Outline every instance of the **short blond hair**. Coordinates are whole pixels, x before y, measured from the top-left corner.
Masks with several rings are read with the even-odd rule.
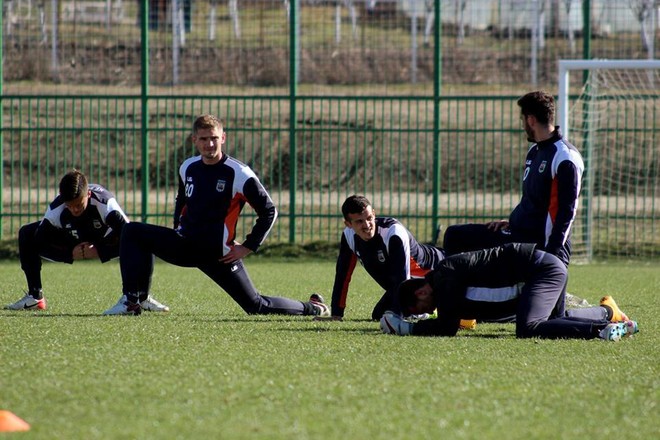
[[[224,121],[220,118],[211,114],[204,114],[197,117],[194,122],[192,129],[193,133],[197,133],[200,129],[212,129],[214,128],[223,129],[224,125]]]

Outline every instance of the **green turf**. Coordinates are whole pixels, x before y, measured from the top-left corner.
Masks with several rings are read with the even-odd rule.
[[[0,311],[0,409],[10,410],[32,424],[30,433],[0,434],[2,438],[41,439],[238,439],[242,438],[305,439],[433,438],[438,439],[531,439],[656,438],[660,429],[658,410],[660,376],[659,335],[660,271],[655,265],[604,264],[572,267],[569,290],[595,303],[603,293],[612,293],[625,312],[639,321],[641,332],[632,339],[615,343],[574,340],[515,340],[512,325],[479,325],[476,331],[463,331],[456,339],[385,336],[367,318],[381,291],[358,267],[355,273],[345,322],[321,323],[300,317],[249,317],[199,271],[157,264],[152,293],[173,308],[169,315],[145,314],[139,317],[101,317],[99,313],[115,303],[120,293],[119,267],[115,262],[103,266],[95,263],[45,264],[44,273],[49,310],[40,313]],[[248,258],[246,263],[255,283],[265,293],[303,299],[315,289],[329,296],[335,263]],[[17,300],[25,284],[18,262],[0,262],[1,304]]]

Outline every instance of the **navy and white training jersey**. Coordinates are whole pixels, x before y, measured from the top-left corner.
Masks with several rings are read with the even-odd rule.
[[[557,256],[567,265],[570,258],[570,243],[569,238],[570,230],[576,215],[584,165],[581,155],[575,147],[563,139],[557,127],[550,139],[532,145],[527,153],[523,178],[522,199],[509,216],[510,230],[527,241],[535,243],[548,252]]]
[[[443,251],[432,246],[418,243],[414,236],[398,221],[394,218],[376,217],[376,234],[370,241],[364,241],[350,228],[345,228],[341,239],[340,250],[336,266],[336,271],[331,304],[333,316],[343,316],[346,305],[349,283],[358,260],[369,274],[386,292],[397,288],[399,284],[412,276],[421,277],[436,266],[444,257]]]
[[[77,243],[88,242],[95,245],[101,261],[106,261],[116,256],[119,243],[119,237],[124,224],[129,222],[128,218],[116,200],[113,194],[102,186],[94,183],[88,185],[89,195],[87,207],[80,216],[76,217],[72,215],[59,195],[51,202],[36,232],[36,239],[38,243],[44,243],[63,242],[69,244],[62,249],[61,261],[72,262],[71,248]]]
[[[253,171],[246,165],[224,153],[221,159],[217,164],[208,165],[203,163],[201,156],[194,156],[184,161],[179,170],[179,185],[174,216],[174,225],[180,235],[195,241],[205,248],[217,248],[218,255],[226,255],[232,248],[236,235],[236,227],[240,213],[247,201],[257,213],[256,223],[242,245],[255,252],[268,235],[277,217],[277,211],[269,195]]]

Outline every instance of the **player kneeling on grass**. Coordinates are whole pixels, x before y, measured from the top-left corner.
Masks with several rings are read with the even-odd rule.
[[[84,174],[74,169],[62,178],[59,185],[59,194],[51,203],[42,220],[22,226],[19,232],[19,251],[21,266],[27,279],[28,291],[26,295],[15,303],[4,306],[10,310],[46,310],[46,301],[43,295],[41,273],[41,258],[53,261],[72,264],[74,260],[98,259],[103,263],[119,256],[119,238],[123,228],[129,221],[111,192],[98,184],[89,184]],[[140,304],[141,309],[151,311],[169,311],[168,307],[148,296]]]
[[[387,312],[380,321],[381,330],[386,334],[432,336],[456,336],[461,318],[471,318],[479,320],[492,320],[502,316],[516,315],[516,336],[520,338],[532,337],[618,340],[638,332],[637,323],[628,319],[619,309],[611,297],[604,297],[599,307],[572,309],[562,316],[552,316],[553,311],[562,294],[567,274],[566,266],[554,255],[536,249],[534,244],[511,243],[498,247],[454,255],[442,261],[439,267],[424,278],[405,281],[399,287],[400,306],[404,312],[419,314],[432,311],[437,308],[438,318],[414,323],[406,321],[396,314]],[[521,289],[509,287],[522,283]]]
[[[278,216],[272,200],[252,169],[224,153],[221,148],[226,139],[222,120],[212,115],[202,115],[193,122],[192,140],[200,155],[184,160],[179,169],[179,184],[174,217],[174,228],[135,222],[125,226],[121,239],[120,260],[124,294],[116,305],[105,311],[105,315],[133,315],[141,313],[139,302],[148,297],[155,256],[179,267],[196,267],[222,288],[249,314],[279,314],[329,316],[330,311],[319,294],[314,294],[305,302],[286,298],[263,296],[256,290],[243,264],[243,258],[260,247]],[[256,223],[242,244],[235,241],[237,221],[245,203],[251,204],[257,215]]]

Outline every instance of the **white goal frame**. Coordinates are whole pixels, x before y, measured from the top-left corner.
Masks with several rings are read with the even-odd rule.
[[[620,60],[592,59],[590,60],[559,60],[558,65],[558,117],[559,125],[565,138],[569,139],[569,95],[570,91],[569,82],[570,75],[569,74],[571,70],[591,70],[599,68],[622,69],[660,69],[660,60]]]
[[[629,70],[634,69],[660,70],[660,60],[641,60],[621,59],[617,60],[599,59],[591,59],[589,60],[558,60],[558,86],[557,119],[559,125],[565,138],[570,140],[570,131],[569,120],[570,72],[576,70],[619,69]],[[593,256],[593,245],[591,239],[593,225],[591,201],[593,178],[593,170],[588,169],[584,171],[591,177],[587,179],[588,187],[583,188],[586,198],[580,203],[584,211],[584,220],[586,255],[587,261],[591,261]],[[592,142],[587,142],[587,149],[584,153],[588,159],[593,156]]]

